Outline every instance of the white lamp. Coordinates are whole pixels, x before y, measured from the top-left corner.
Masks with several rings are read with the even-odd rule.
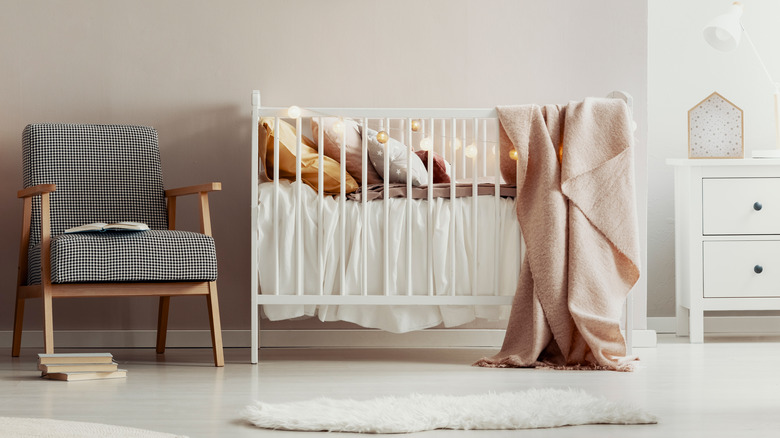
[[[714,48],[723,51],[729,51],[735,49],[739,44],[742,33],[744,35],[761,65],[774,90],[775,132],[775,148],[766,150],[752,150],[752,158],[780,158],[780,84],[774,81],[745,28],[742,25],[740,20],[743,10],[743,5],[739,2],[734,2],[727,12],[713,19],[703,30],[703,35],[706,41]]]

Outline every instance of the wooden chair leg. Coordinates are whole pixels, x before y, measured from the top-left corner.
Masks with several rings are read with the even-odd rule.
[[[47,354],[54,354],[53,328],[53,315],[52,296],[50,291],[47,291],[45,287],[42,298],[43,304],[44,334],[44,352]]]
[[[14,319],[14,324],[12,346],[12,357],[19,357],[20,353],[23,323],[25,300],[19,296],[18,289],[17,292]]]
[[[215,366],[220,367],[224,366],[224,358],[219,310],[217,290],[216,282],[209,282],[209,295],[206,297],[208,301],[208,308],[212,341],[213,349],[213,353]]]
[[[163,354],[165,350],[167,334],[168,317],[169,313],[170,296],[161,296],[159,301],[158,318],[157,338],[156,351],[159,354]]]

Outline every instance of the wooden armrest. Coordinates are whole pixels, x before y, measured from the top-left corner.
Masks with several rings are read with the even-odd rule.
[[[29,187],[22,190],[18,191],[17,196],[19,198],[26,198],[40,195],[53,192],[57,189],[55,184],[41,184],[35,186]]]
[[[192,194],[195,194],[213,191],[221,191],[221,182],[212,182],[209,183],[166,190],[165,191],[165,196],[171,198],[169,197],[174,197]]]

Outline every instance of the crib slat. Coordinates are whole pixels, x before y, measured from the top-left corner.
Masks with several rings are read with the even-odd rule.
[[[342,127],[342,131],[340,134],[340,195],[339,199],[340,211],[340,234],[341,238],[339,239],[340,249],[339,269],[340,275],[340,288],[341,295],[348,295],[346,283],[346,253],[345,249],[346,231],[346,173],[346,156],[345,131],[346,127]]]
[[[302,183],[301,166],[302,144],[302,120],[299,116],[296,120],[296,190],[295,199],[296,197],[295,207],[295,229],[296,261],[296,295],[303,295],[303,250],[302,227]]]
[[[280,295],[280,274],[279,219],[279,170],[279,124],[280,120],[279,117],[274,117],[274,147],[273,168],[274,199],[273,214],[274,238],[275,288],[273,294]]]
[[[251,344],[250,361],[253,365],[258,362],[259,348],[259,330],[260,326],[259,319],[259,306],[257,298],[260,292],[259,285],[258,253],[259,241],[259,173],[260,169],[259,154],[259,120],[258,109],[260,105],[260,91],[254,90],[252,94],[252,129],[250,149],[252,153],[250,162],[251,174],[251,205],[250,262],[251,272],[250,281],[251,303],[250,340]],[[267,176],[266,161],[262,164]]]
[[[441,124],[441,156],[445,158],[448,154],[447,149],[447,120],[442,119]],[[455,169],[453,166],[452,171],[452,179],[458,178],[455,174]],[[451,157],[450,159],[451,162],[454,161]],[[450,164],[455,164],[454,162]]]
[[[407,295],[412,295],[412,232],[412,188],[411,167],[413,151],[412,140],[411,119],[402,120],[401,143],[407,145],[407,163],[409,163],[407,171],[407,195],[405,204],[406,208],[406,232],[407,238],[406,242],[407,250],[406,258],[407,286]],[[405,140],[403,127],[405,126],[406,130],[406,138],[408,138],[408,144]]]
[[[383,235],[384,239],[383,275],[383,291],[384,295],[390,295],[389,280],[389,193],[389,180],[390,176],[389,165],[389,156],[386,142],[383,146],[383,155],[384,161],[383,165],[384,173],[383,183],[384,187],[383,205],[384,219]],[[380,131],[385,130],[385,119],[380,119]],[[389,118],[387,121],[387,131],[389,131]]]
[[[466,147],[468,144],[466,134],[466,120],[462,120],[461,127],[461,138],[460,147],[461,163],[463,164],[461,174],[461,178],[466,179],[467,177],[467,161],[465,151],[466,153]]]
[[[362,216],[363,225],[361,234],[362,256],[361,260],[362,264],[362,275],[361,282],[362,282],[361,295],[368,295],[368,256],[367,252],[368,226],[368,217],[367,188],[367,176],[368,160],[367,156],[368,142],[368,137],[367,132],[368,124],[367,119],[362,118],[362,149],[361,153],[362,173],[362,194],[361,198]]]
[[[458,200],[456,198],[456,178],[451,178],[450,187],[450,202],[451,208],[449,229],[450,233],[450,242],[448,246],[450,253],[450,295],[456,295],[455,285],[456,287],[456,251],[454,251],[456,219],[456,212]],[[457,175],[457,170],[459,166],[457,164],[456,146],[455,142],[457,134],[457,119],[452,118],[451,123],[451,136],[452,141],[450,143],[453,160],[453,175]]]
[[[434,271],[434,254],[433,250],[434,238],[434,212],[433,193],[432,186],[429,182],[427,193],[428,206],[427,223],[427,263],[428,267],[427,271],[428,283],[428,295],[432,297],[435,293],[434,288],[434,279],[433,275]],[[430,118],[430,126],[431,130],[430,135],[431,142],[428,157],[428,172],[429,180],[432,182],[433,168],[434,138],[434,119]],[[423,121],[423,138],[426,138],[425,131],[426,127]]]
[[[478,275],[477,265],[479,244],[478,239],[478,202],[478,161],[480,156],[478,152],[472,159],[472,198],[471,202],[472,224],[472,239],[473,245],[471,253],[471,295],[477,295]],[[479,122],[476,118],[473,121],[473,134],[474,146],[477,147],[478,142]],[[466,143],[464,137],[464,144]]]
[[[499,295],[500,282],[499,278],[499,267],[500,253],[499,249],[500,243],[500,226],[501,222],[499,216],[501,199],[500,190],[501,179],[500,170],[500,146],[499,142],[500,136],[500,127],[497,125],[495,133],[496,140],[493,144],[495,181],[494,184],[494,197],[495,201],[494,206],[495,211],[494,216],[494,280],[493,295]]]
[[[482,171],[481,176],[488,177],[487,170],[487,156],[488,158],[487,150],[488,146],[487,145],[487,120],[482,119],[482,131],[481,129],[482,136],[482,148],[480,153],[483,158],[481,159],[482,167]],[[498,172],[498,169],[495,170]]]
[[[324,265],[324,229],[323,225],[324,215],[324,174],[323,176],[324,167],[323,163],[324,159],[324,117],[319,117],[318,144],[318,170],[318,220],[317,225],[318,247],[318,275],[319,273],[318,291],[319,295],[324,295],[324,276],[325,272]]]

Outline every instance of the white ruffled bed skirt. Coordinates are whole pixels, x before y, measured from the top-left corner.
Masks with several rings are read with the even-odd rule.
[[[326,295],[341,294],[340,263],[346,263],[345,287],[348,294],[360,295],[362,285],[362,258],[368,257],[367,294],[383,295],[384,207],[389,206],[389,289],[394,294],[407,294],[407,206],[412,209],[412,295],[428,295],[427,231],[428,201],[392,198],[387,201],[371,201],[367,202],[368,230],[363,229],[361,202],[346,201],[345,261],[340,260],[341,225],[338,198],[325,196],[323,222],[318,227],[318,196],[306,185],[302,186],[303,294],[314,295],[319,293],[318,229],[324,230],[324,264],[323,289]],[[450,251],[456,251],[455,295],[471,295],[471,263],[477,263],[478,295],[493,295],[495,290],[494,269],[498,265],[498,295],[514,295],[517,286],[521,259],[521,235],[515,212],[514,198],[501,198],[497,211],[494,196],[479,196],[477,224],[472,221],[471,206],[475,198],[457,198],[454,203],[446,198],[434,198],[433,263],[433,286],[435,295],[448,295],[453,287],[450,274]],[[464,324],[477,318],[504,319],[508,314],[507,306],[363,306],[265,305],[262,312],[271,320],[281,320],[314,315],[323,321],[348,321],[366,327],[399,333],[423,329],[443,324],[448,327]],[[296,275],[295,215],[294,185],[287,181],[280,181],[278,220],[279,244],[279,294],[295,295]],[[273,183],[261,183],[259,189],[258,239],[259,281],[262,294],[273,294],[275,285]],[[450,217],[455,214],[455,239],[450,239]],[[366,231],[368,236],[366,254],[362,254],[362,235]],[[477,226],[476,257],[471,257],[474,251],[473,228]],[[498,217],[499,241],[495,241],[496,216]],[[495,255],[495,244],[500,246],[498,260]]]

